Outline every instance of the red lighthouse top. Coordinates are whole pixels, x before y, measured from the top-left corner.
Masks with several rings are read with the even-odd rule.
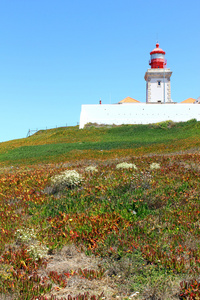
[[[150,66],[151,64],[151,68],[164,68],[166,65],[165,55],[165,51],[164,51],[160,48],[159,47],[159,43],[157,43],[156,46],[156,48],[150,52],[151,58],[149,64]]]

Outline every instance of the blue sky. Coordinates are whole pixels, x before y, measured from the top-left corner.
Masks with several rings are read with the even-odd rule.
[[[115,103],[128,96],[145,103],[145,84],[144,75],[149,66],[150,51],[154,50],[157,39],[162,49],[166,51],[167,66],[173,71],[171,79],[171,89],[173,101],[180,102],[190,97],[195,98],[200,97],[200,1],[196,0],[184,1],[175,0],[161,1],[137,0],[45,0],[0,0],[0,99],[1,103],[0,118],[0,142],[20,138],[26,137],[28,130],[51,128],[58,126],[75,125],[79,122],[80,113],[82,104],[97,104],[101,98],[103,104]]]

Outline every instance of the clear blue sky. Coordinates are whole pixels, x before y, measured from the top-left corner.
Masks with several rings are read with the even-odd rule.
[[[162,49],[166,51],[167,66],[173,71],[171,79],[171,89],[173,102],[181,102],[189,97],[196,98],[200,96],[200,1],[196,0],[184,1],[175,0],[161,1],[137,0],[25,0],[0,0],[0,99],[1,103],[0,118],[0,142],[25,137],[29,129],[43,129],[67,125],[76,125],[79,121],[81,104],[98,104],[100,97],[104,104],[115,103],[128,96],[145,103],[145,84],[144,75],[149,65],[150,51],[154,49],[157,39]]]

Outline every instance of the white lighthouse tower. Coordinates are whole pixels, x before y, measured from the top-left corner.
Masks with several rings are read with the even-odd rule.
[[[172,72],[167,68],[166,67],[165,52],[160,48],[159,47],[159,42],[158,44],[157,42],[156,47],[153,51],[150,52],[151,58],[149,62],[151,69],[148,69],[146,73],[145,72],[146,88],[146,103],[168,103],[172,102],[171,97],[171,90],[170,79]]]

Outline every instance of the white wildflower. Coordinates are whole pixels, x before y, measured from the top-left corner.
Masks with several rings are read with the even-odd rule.
[[[120,163],[116,165],[116,169],[133,169],[137,170],[137,168],[135,164],[125,162],[121,162],[123,163]]]
[[[46,256],[47,256],[48,252],[48,248],[44,245],[39,242],[40,241],[35,241],[35,242],[30,244],[28,247],[27,251],[31,253],[29,254],[36,260],[37,260]]]
[[[58,187],[60,189],[67,187],[73,187],[79,185],[82,180],[82,177],[77,171],[73,170],[67,170],[63,172],[62,173],[51,178],[51,180],[55,187]]]
[[[129,209],[129,210],[132,214],[136,215],[138,213],[136,211]]]
[[[136,292],[131,295],[128,297],[132,298],[138,295],[139,293],[140,292]]]
[[[27,243],[36,238],[36,233],[35,235],[34,229],[28,228],[24,229],[18,229],[15,234],[17,240],[24,243]]]
[[[150,166],[151,171],[152,170],[156,169],[160,169],[160,164],[158,163],[152,163]]]
[[[85,170],[87,172],[98,172],[98,169],[96,167],[91,165],[91,166],[86,167]]]
[[[48,252],[48,248],[44,245],[39,242],[36,238],[36,234],[33,228],[27,228],[25,229],[18,229],[15,234],[17,241],[19,241],[27,245],[27,251],[31,253],[30,254],[35,260],[39,260],[38,259],[46,256]]]

